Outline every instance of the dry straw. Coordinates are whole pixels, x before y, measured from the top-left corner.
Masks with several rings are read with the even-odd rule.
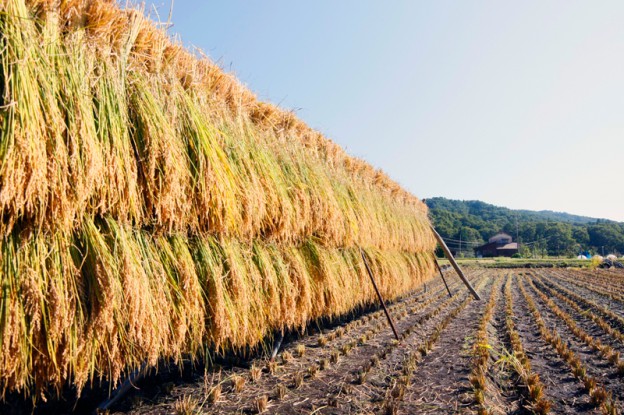
[[[99,377],[115,381],[144,362],[154,366],[160,358],[175,359],[200,355],[207,349],[240,349],[256,344],[275,330],[302,327],[312,319],[338,315],[375,300],[356,246],[364,247],[384,297],[393,298],[417,287],[432,275],[434,239],[429,229],[426,206],[379,171],[354,158],[289,113],[263,102],[206,58],[196,56],[174,43],[138,10],[120,10],[113,0],[66,1],[0,0],[0,221],[2,289],[0,308],[0,391],[38,395],[42,391],[57,391],[68,382],[80,390],[89,380]]]

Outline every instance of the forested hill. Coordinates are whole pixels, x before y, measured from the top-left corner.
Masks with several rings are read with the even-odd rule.
[[[516,212],[530,216],[538,218],[542,220],[571,223],[576,224],[585,224],[594,223],[601,219],[594,218],[583,216],[575,215],[563,212],[556,212],[548,210],[537,211],[523,210],[513,210],[505,208],[498,208],[501,209],[505,209],[511,212]]]
[[[537,250],[550,255],[575,255],[581,251],[589,250],[593,253],[606,253],[624,253],[624,223],[549,211],[514,210],[496,206],[479,201],[460,201],[437,197],[425,200],[430,209],[430,215],[438,231],[447,241],[452,248],[457,249],[461,241],[463,252],[470,252],[474,246],[484,243],[491,236],[500,231],[506,232],[523,244],[525,249]]]

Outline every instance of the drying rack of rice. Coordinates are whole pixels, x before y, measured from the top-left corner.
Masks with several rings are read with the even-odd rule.
[[[359,254],[358,245],[368,254],[381,291],[386,298],[394,298],[416,288],[432,276],[435,241],[429,227],[426,206],[378,170],[352,156],[289,113],[263,102],[208,59],[186,51],[140,11],[120,8],[113,0],[48,1],[0,0],[0,210],[1,214],[0,391],[36,396],[56,392],[71,384],[78,390],[95,378],[114,382],[144,363],[155,365],[158,360],[200,356],[207,351],[237,350],[254,345],[276,330],[300,328],[313,319],[335,316],[376,300]]]

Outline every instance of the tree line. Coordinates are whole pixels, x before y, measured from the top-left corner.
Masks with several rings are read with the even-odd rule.
[[[548,211],[540,212],[521,210],[513,210],[496,206],[479,201],[460,201],[437,197],[426,200],[434,226],[452,249],[472,254],[474,247],[486,243],[488,238],[501,231],[507,233],[516,241],[521,242],[521,254],[537,253],[541,255],[562,256],[574,256],[586,251],[595,254],[605,255],[613,253],[619,256],[624,252],[624,223]]]

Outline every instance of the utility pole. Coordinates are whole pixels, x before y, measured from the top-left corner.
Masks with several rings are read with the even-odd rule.
[[[602,255],[604,258],[604,246],[602,246]]]
[[[462,255],[462,229],[460,226],[459,239],[460,240],[459,247],[459,255],[458,255],[461,259]]]

